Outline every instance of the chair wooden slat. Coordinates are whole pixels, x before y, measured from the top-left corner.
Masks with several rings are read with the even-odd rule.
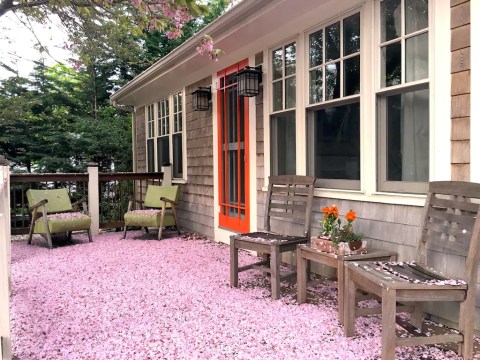
[[[315,178],[307,176],[285,176],[270,176],[269,185],[266,198],[264,232],[259,231],[251,233],[232,235],[230,239],[231,250],[230,269],[231,286],[238,287],[238,272],[252,268],[247,265],[238,268],[238,252],[240,248],[265,254],[270,257],[269,266],[265,269],[264,267],[252,267],[270,273],[272,297],[277,300],[280,296],[280,280],[282,276],[280,270],[280,253],[295,250],[298,244],[307,243],[310,237],[310,227]],[[303,222],[303,234],[299,236],[277,234],[271,231],[271,224],[276,225],[280,222],[285,223],[291,221],[297,224]]]
[[[308,197],[306,196],[296,195],[276,194],[272,194],[271,197],[271,201],[282,202],[292,202],[307,203],[308,201]]]
[[[475,203],[455,200],[451,199],[437,198],[433,198],[431,205],[433,207],[438,207],[456,209],[463,211],[468,211],[472,213],[477,213],[479,210],[479,205]]]
[[[424,217],[417,241],[417,263],[362,263],[357,266],[348,265],[346,271],[347,282],[345,292],[347,294],[344,319],[345,336],[353,336],[355,323],[355,288],[361,288],[380,296],[387,304],[382,306],[382,359],[393,359],[395,346],[430,344],[440,342],[459,342],[459,352],[467,359],[473,358],[473,323],[475,316],[475,301],[480,245],[480,184],[454,181],[430,182],[428,194],[424,209]],[[395,327],[392,321],[395,315],[395,302],[412,303],[414,307],[412,318],[414,324],[421,325],[422,303],[436,301],[460,303],[459,327],[460,335],[445,335],[402,340],[395,337]],[[434,252],[426,250],[441,251],[450,254],[465,256],[465,265],[461,279],[454,279],[425,267],[428,262],[427,256]],[[455,269],[457,275],[462,269]]]
[[[306,211],[306,204],[299,205],[295,203],[287,203],[289,204],[283,203],[271,203],[270,205],[270,209],[280,209],[289,210]]]
[[[428,217],[433,220],[446,221],[459,224],[463,224],[470,227],[473,227],[475,220],[471,215],[467,215],[459,214],[454,213],[445,211],[440,211],[434,208],[429,208],[427,215]]]

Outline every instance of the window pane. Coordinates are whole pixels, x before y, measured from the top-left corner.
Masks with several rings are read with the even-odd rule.
[[[285,80],[285,104],[286,104],[285,108],[287,109],[295,107],[296,97],[296,85],[295,87],[296,82],[296,78],[294,77],[290,77]]]
[[[406,39],[406,57],[405,61],[406,71],[406,82],[428,78],[428,33],[425,33]]]
[[[335,63],[326,65],[326,92],[325,96],[327,100],[335,99],[340,97],[340,61]]]
[[[282,85],[282,81],[278,81],[273,83],[273,111],[283,110],[283,104],[282,100],[283,98]]]
[[[294,112],[290,112],[279,115],[276,115],[271,118],[271,171],[272,175],[296,175],[296,141],[295,137],[296,131],[295,116]]]
[[[296,45],[297,44],[293,43],[291,44],[286,46],[285,49],[285,76],[291,75],[295,74],[296,68]]]
[[[173,142],[173,177],[178,178],[182,178],[183,176],[183,164],[182,139],[182,135],[183,134],[179,133],[178,134],[174,134],[172,138]]]
[[[148,139],[147,142],[147,154],[148,158],[147,171],[150,172],[154,172],[155,170],[154,165],[155,167],[155,163],[154,144],[154,139]]]
[[[170,163],[169,148],[169,138],[170,137],[166,136],[165,137],[161,137],[157,138],[157,167],[160,171],[161,166],[162,166],[167,163]]]
[[[325,55],[326,59],[325,60],[326,62],[334,60],[340,58],[340,22],[335,23],[325,28],[325,42],[326,50]]]
[[[381,64],[382,68],[381,69],[382,73],[381,74],[382,87],[387,87],[400,84],[401,82],[401,42],[395,42],[395,43],[382,47],[381,51],[382,55]]]
[[[358,13],[344,19],[344,35],[343,39],[344,43],[344,56],[346,56],[360,51],[360,14]]]
[[[401,0],[382,0],[380,5],[381,19],[381,42],[388,41],[397,38],[401,35]]]
[[[405,0],[405,28],[406,34],[409,34],[419,30],[424,29],[428,27],[428,0]]]
[[[309,151],[313,156],[314,176],[325,179],[335,179],[356,180],[360,180],[360,105],[358,102],[351,104],[315,111],[313,121],[314,141],[309,146]]]
[[[385,113],[387,117],[386,122],[386,136],[387,142],[385,151],[387,152],[386,163],[387,181],[402,181],[427,182],[429,178],[429,90],[425,89],[398,95],[388,96],[385,101],[386,111],[380,111],[380,113]]]
[[[277,79],[281,78],[283,75],[282,69],[283,65],[283,61],[282,57],[283,53],[283,49],[278,49],[273,51],[272,56],[272,75],[274,80]]]
[[[323,63],[323,31],[321,30],[310,35],[309,55],[310,59],[310,68],[317,66]]]
[[[355,56],[344,61],[344,96],[348,96],[358,94],[360,93],[360,56]]]
[[[323,85],[322,72],[323,74],[322,68],[318,68],[318,69],[311,71],[310,70],[309,91],[309,103],[311,104],[321,102],[323,99]]]

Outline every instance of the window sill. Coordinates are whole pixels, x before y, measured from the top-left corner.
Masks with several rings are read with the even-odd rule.
[[[186,184],[187,182],[187,180],[185,179],[172,179],[172,184]]]
[[[328,189],[320,188],[316,188],[314,194],[315,197],[320,197],[343,200],[361,201],[364,202],[381,203],[397,205],[406,205],[423,207],[425,203],[426,195],[414,194],[392,193],[378,192],[370,194],[357,190]],[[267,191],[268,187],[262,187],[262,191]]]

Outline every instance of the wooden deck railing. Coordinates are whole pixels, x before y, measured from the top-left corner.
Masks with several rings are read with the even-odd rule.
[[[159,184],[163,182],[163,173],[99,173],[90,169],[88,173],[68,174],[10,174],[10,185],[11,235],[28,234],[30,222],[26,192],[29,188],[42,189],[67,188],[73,202],[84,197],[88,198],[88,204],[92,217],[92,224],[98,224],[98,228],[123,228],[123,216],[127,209],[129,197],[134,196],[140,197],[146,190],[148,184]],[[98,191],[97,196],[91,196]]]

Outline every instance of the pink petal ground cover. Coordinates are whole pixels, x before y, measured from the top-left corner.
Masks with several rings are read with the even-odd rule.
[[[161,240],[120,240],[121,233],[106,233],[95,237],[93,244],[86,242],[47,250],[43,240],[37,239],[31,247],[23,241],[13,243],[12,272],[13,289],[11,309],[13,352],[19,359],[282,359],[377,359],[380,355],[380,317],[366,317],[357,319],[357,337],[345,339],[342,328],[337,321],[335,289],[322,284],[310,290],[327,299],[319,304],[297,304],[292,291],[280,300],[271,300],[267,281],[252,270],[240,274],[240,288],[234,289],[229,287],[229,247],[205,240],[189,238],[173,238]],[[458,359],[455,354],[432,347],[397,348],[397,359]],[[254,261],[250,254],[240,253],[240,264]],[[128,236],[139,236],[141,232],[131,232]]]

